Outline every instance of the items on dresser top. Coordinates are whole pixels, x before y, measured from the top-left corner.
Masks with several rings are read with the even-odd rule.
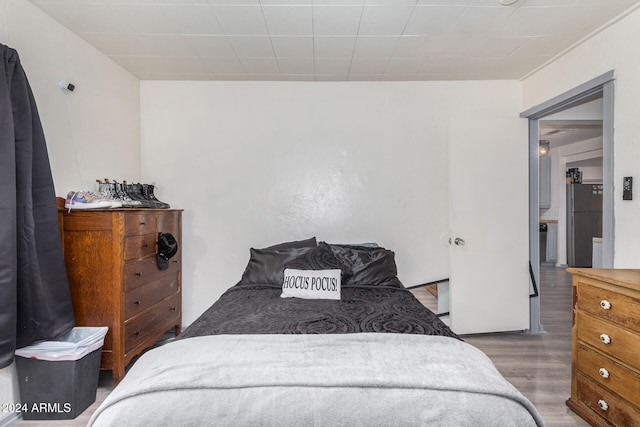
[[[573,295],[574,303],[572,341],[572,383],[571,396],[566,403],[569,407],[594,426],[637,426],[640,419],[640,270],[610,269],[593,269],[569,268],[569,272],[573,274]]]
[[[94,209],[117,208],[122,207],[122,203],[114,199],[104,198],[101,194],[93,192],[75,191],[68,191],[64,205],[66,209]]]
[[[156,188],[155,183],[151,184],[146,184],[136,183],[128,184],[125,180],[121,183],[105,179],[104,181],[100,180],[96,180],[98,186],[96,191],[68,191],[64,207],[68,209],[95,209],[118,208],[122,207],[127,208],[147,208],[166,209],[171,208],[169,204],[158,200],[154,193]]]
[[[124,375],[126,366],[134,358],[162,338],[168,330],[174,329],[176,336],[181,330],[181,210],[171,209],[128,209],[59,211],[59,215],[66,268],[69,279],[77,326],[108,326],[109,330],[103,347],[101,369],[111,370],[117,383]],[[163,236],[159,245],[158,235]]]

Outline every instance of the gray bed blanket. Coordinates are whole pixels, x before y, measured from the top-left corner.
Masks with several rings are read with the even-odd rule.
[[[543,422],[534,406],[503,377],[484,353],[467,343],[449,337],[397,334],[358,333],[330,335],[216,335],[179,340],[145,353],[92,416],[90,426],[402,426],[542,426]]]

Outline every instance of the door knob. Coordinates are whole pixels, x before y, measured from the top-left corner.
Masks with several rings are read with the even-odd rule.
[[[455,244],[461,246],[466,244],[464,243],[466,243],[464,239],[458,237],[454,239],[454,242]]]

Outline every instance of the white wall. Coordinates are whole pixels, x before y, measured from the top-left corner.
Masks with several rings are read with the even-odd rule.
[[[39,9],[25,0],[1,0],[0,5],[0,42],[17,50],[33,91],[45,133],[57,196],[64,197],[70,189],[94,189],[95,178],[110,177],[116,179],[138,180],[140,176],[139,113],[139,85],[137,79],[46,15]],[[17,402],[19,398],[14,365],[0,371],[0,403]],[[73,82],[78,86],[73,93],[64,93],[58,87],[58,81],[64,79]],[[7,418],[12,414],[0,414],[0,424]]]
[[[139,98],[139,80],[26,0],[3,0],[0,4],[0,42],[17,50],[33,91],[46,138],[57,196],[64,197],[69,190],[93,190],[98,178],[136,181],[140,180],[140,158],[139,141],[140,131]],[[77,86],[74,92],[64,92],[57,86],[60,79],[72,82]]]
[[[184,255],[183,291],[184,325],[188,325],[226,289],[238,281],[247,262],[250,247],[262,247],[281,241],[315,236],[328,242],[353,242],[374,241],[395,251],[401,280],[408,286],[449,276],[448,247],[442,243],[449,235],[448,155],[449,126],[455,111],[486,111],[486,96],[476,96],[476,92],[491,93],[492,103],[510,102],[519,86],[509,82],[347,82],[172,82],[142,81],[142,180],[158,182],[163,200],[185,210],[183,223]],[[503,115],[487,115],[488,123],[475,127],[484,139],[500,138],[497,123],[507,118]],[[488,193],[486,209],[500,208],[500,202],[493,205]],[[508,120],[519,120],[515,110],[509,114]],[[479,174],[488,165],[477,165]]]
[[[614,268],[640,268],[640,244],[637,238],[640,233],[640,199],[637,195],[632,201],[622,201],[622,176],[640,176],[640,121],[637,116],[640,106],[640,58],[637,53],[640,40],[640,10],[636,8],[632,13],[567,53],[523,82],[524,110],[539,104],[556,96],[610,70],[615,70],[614,141],[614,221],[615,227]]]

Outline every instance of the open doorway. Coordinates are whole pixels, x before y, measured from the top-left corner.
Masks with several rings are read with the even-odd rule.
[[[585,100],[581,103],[543,118],[539,119],[540,149],[539,167],[540,193],[539,201],[540,227],[540,264],[544,266],[565,267],[602,267],[601,244],[602,240],[603,178],[603,94],[597,94],[594,98]]]
[[[540,143],[542,130],[541,125],[545,120],[550,121],[547,125],[553,125],[553,120],[559,117],[554,115],[565,113],[596,100],[601,100],[602,110],[601,119],[602,137],[602,241],[601,245],[602,255],[602,266],[610,269],[613,265],[614,230],[613,225],[613,107],[614,87],[613,70],[524,112],[520,116],[529,120],[529,252],[533,283],[540,283],[540,194]],[[535,333],[545,332],[543,326],[540,322],[540,306],[542,295],[537,294],[530,297],[530,332]],[[582,161],[587,159],[572,158],[568,163]],[[563,221],[562,214],[558,211],[558,222]],[[558,243],[563,241],[558,235]],[[581,117],[574,117],[576,121]],[[558,205],[559,211],[563,207]]]

